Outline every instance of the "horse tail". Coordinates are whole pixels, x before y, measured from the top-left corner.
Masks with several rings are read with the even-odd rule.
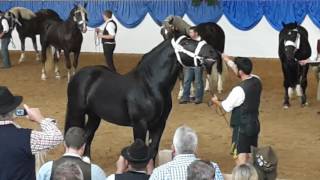
[[[45,68],[46,72],[52,72],[52,71],[54,67],[54,61],[53,54],[54,48],[50,46],[49,47],[48,46],[46,50],[47,58],[47,59],[45,63]]]
[[[213,93],[217,91],[220,93],[222,92],[223,88],[223,83],[228,76],[228,68],[226,63],[222,60],[220,55],[219,54],[219,58],[216,63],[214,63],[213,67],[212,65],[211,74],[208,74],[207,77],[209,85],[209,90]],[[218,63],[220,60],[221,64]],[[221,70],[219,67],[220,64]]]

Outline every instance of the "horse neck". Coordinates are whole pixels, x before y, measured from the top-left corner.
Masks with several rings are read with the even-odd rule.
[[[145,80],[144,81],[152,87],[160,87],[161,90],[165,91],[169,90],[170,93],[176,81],[180,67],[178,63],[173,49],[169,41],[165,41],[160,47],[156,48],[149,53],[143,56],[142,60],[137,67],[133,72],[135,74],[140,78]]]

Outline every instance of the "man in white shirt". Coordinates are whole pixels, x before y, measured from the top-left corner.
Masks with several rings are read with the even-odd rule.
[[[187,179],[187,172],[188,166],[194,161],[199,159],[196,156],[196,152],[198,144],[198,139],[197,135],[194,130],[189,127],[185,126],[180,126],[182,127],[177,128],[174,135],[173,139],[172,152],[173,160],[166,163],[154,169],[151,175],[149,180],[183,180]],[[217,164],[211,161],[212,166],[215,170],[215,180],[224,180],[223,176]]]
[[[242,57],[238,57],[233,61],[227,56],[223,54],[223,60],[225,60],[227,64],[242,81],[235,87],[232,90],[228,96],[224,101],[220,102],[216,96],[212,98],[212,102],[216,105],[220,106],[227,112],[232,112],[230,123],[230,125],[233,129],[232,144],[232,153],[236,161],[237,165],[243,164],[248,162],[250,156],[251,150],[250,146],[254,146],[257,147],[258,143],[258,135],[260,131],[259,115],[259,111],[260,99],[262,89],[262,85],[259,77],[251,74],[252,68],[252,63],[250,59]]]
[[[115,38],[117,31],[117,26],[116,22],[112,19],[112,11],[108,10],[105,10],[103,14],[103,20],[104,18],[106,25],[102,32],[99,28],[96,28],[96,32],[98,33],[98,37],[102,39],[103,48],[105,57],[106,63],[110,69],[116,72],[116,69],[114,65],[113,58],[113,54],[115,47],[116,43],[115,42]]]
[[[0,67],[3,68],[9,68],[11,67],[11,63],[10,61],[8,48],[10,41],[11,35],[11,31],[9,27],[8,21],[4,16],[4,12],[0,11],[0,31],[1,49],[1,59],[2,57],[3,66]]]

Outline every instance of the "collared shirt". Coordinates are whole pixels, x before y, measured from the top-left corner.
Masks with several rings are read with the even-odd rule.
[[[153,173],[151,175],[149,180],[185,180],[187,177],[187,168],[194,160],[198,160],[194,154],[181,154],[174,157],[173,160],[154,169]],[[215,169],[215,180],[224,180],[223,176],[217,164],[213,162],[211,162],[213,165]]]
[[[6,19],[2,19],[1,23],[3,27],[3,32],[7,33],[9,30],[9,25],[7,20]]]
[[[108,23],[113,20],[112,19],[108,19],[106,22],[106,27],[105,28],[108,32],[110,35],[115,36],[116,34],[116,32],[115,31],[116,27],[114,23]]]
[[[239,86],[235,86],[237,87],[234,87],[225,100],[221,102],[221,105],[226,112],[230,112],[235,108],[241,106],[245,99],[245,93],[243,89]],[[260,79],[258,76],[254,75],[250,75],[250,77],[246,79],[249,79],[253,77],[256,77]]]
[[[56,125],[56,124],[53,119],[47,118],[46,118],[40,122],[41,131],[38,131],[32,130],[30,138],[31,151],[33,155],[41,151],[51,149],[62,142],[63,140],[63,136],[61,132]],[[19,127],[16,123],[10,120],[5,120],[7,121],[0,121],[0,125],[4,125],[11,124],[16,125],[14,126]]]
[[[51,176],[53,161],[49,161],[42,166],[41,167],[38,174],[37,179],[38,180],[50,180]],[[106,176],[103,170],[98,166],[94,164],[91,164],[91,179],[94,180],[105,180],[106,178]],[[82,157],[77,154],[71,153],[66,153],[62,156],[70,156],[77,157],[81,158]]]
[[[110,174],[112,175],[108,176],[106,180],[115,180],[115,174]],[[147,174],[147,172],[145,171],[132,171],[135,172]]]

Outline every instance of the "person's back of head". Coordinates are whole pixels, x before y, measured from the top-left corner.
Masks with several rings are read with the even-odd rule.
[[[111,17],[112,19],[112,14],[113,14],[111,10],[105,10],[104,13],[105,16],[110,19]]]
[[[242,164],[240,165],[235,167],[232,172],[232,180],[258,180],[258,175],[254,167],[250,164]]]
[[[56,168],[56,169],[53,174],[53,180],[84,180],[84,177],[81,169],[80,166],[73,162],[65,162],[61,164]]]
[[[234,61],[234,62],[236,65],[238,69],[239,70],[240,70],[246,74],[247,75],[251,74],[253,66],[251,60],[249,58],[245,57],[236,57]]]
[[[69,128],[65,135],[64,140],[65,138],[65,146],[68,148],[72,148],[78,150],[82,148],[86,142],[86,137],[84,129],[77,127],[73,127]]]
[[[201,160],[195,160],[188,166],[187,171],[187,180],[210,180],[214,179],[215,174],[215,170],[213,166],[210,162],[208,162]]]
[[[189,127],[184,125],[176,129],[173,139],[173,143],[174,149],[176,154],[193,154],[196,152],[198,143],[198,138],[195,131]]]

